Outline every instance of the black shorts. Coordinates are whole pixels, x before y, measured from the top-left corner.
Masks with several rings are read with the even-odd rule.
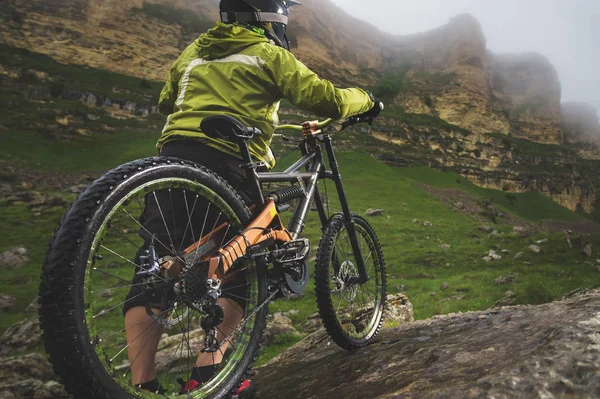
[[[194,242],[191,234],[187,233],[188,215],[186,208],[186,202],[183,197],[167,192],[156,191],[158,203],[170,203],[174,206],[159,208],[153,196],[147,196],[145,208],[140,218],[141,228],[138,234],[143,238],[145,243],[138,252],[134,261],[137,265],[141,264],[139,257],[143,256],[153,241],[158,258],[168,255],[171,251],[156,243],[182,242],[181,248],[186,248]],[[159,156],[175,157],[191,161],[204,166],[212,170],[227,181],[240,195],[249,206],[252,192],[246,178],[245,170],[240,168],[241,160],[233,156],[223,153],[194,140],[179,140],[164,144]],[[133,273],[132,286],[127,296],[123,309],[123,315],[133,307],[146,306],[149,301],[144,293],[146,289],[144,285],[136,285],[143,281],[143,277]],[[240,306],[245,307],[245,273],[238,273],[234,279],[224,284],[222,297],[236,301]],[[194,212],[192,218],[192,224],[211,226],[217,223],[216,217],[212,220],[208,220],[202,212]],[[188,205],[197,201],[196,209],[207,209],[208,203],[204,204],[194,198],[189,200]],[[165,227],[165,221],[173,221],[167,233]]]

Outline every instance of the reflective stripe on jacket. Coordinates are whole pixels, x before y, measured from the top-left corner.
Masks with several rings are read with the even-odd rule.
[[[279,124],[278,111],[280,101],[285,98],[298,107],[309,111],[321,117],[340,119],[366,112],[374,105],[366,92],[360,89],[337,89],[329,81],[321,79],[286,50],[274,45],[264,36],[240,25],[219,23],[214,28],[203,34],[184,51],[172,67],[169,78],[160,96],[159,105],[160,111],[169,116],[157,145],[159,149],[167,142],[179,139],[194,139],[203,141],[208,145],[229,154],[239,156],[239,150],[236,144],[225,140],[209,138],[200,131],[199,126],[204,117],[219,114],[231,115],[247,125],[259,128],[264,134],[253,139],[249,144],[252,156],[259,160],[265,160],[272,168],[276,163],[269,147],[275,127]]]

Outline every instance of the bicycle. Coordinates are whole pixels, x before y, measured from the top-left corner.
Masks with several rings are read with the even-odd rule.
[[[366,346],[373,342],[383,323],[386,297],[385,261],[376,234],[367,221],[349,210],[330,134],[322,132],[333,120],[281,126],[277,129],[303,131],[299,146],[302,157],[283,172],[259,172],[263,164],[252,160],[248,148],[248,140],[262,133],[228,116],[214,116],[202,120],[201,131],[213,137],[221,137],[237,143],[254,190],[251,207],[221,178],[206,168],[180,159],[157,157],[134,161],[116,168],[92,183],[67,210],[50,243],[40,286],[40,319],[47,351],[57,373],[70,393],[77,397],[104,397],[108,398],[157,397],[154,393],[142,391],[131,384],[130,374],[137,357],[127,357],[127,350],[136,338],[128,341],[120,309],[129,299],[123,296],[133,284],[140,286],[149,321],[144,337],[151,336],[144,344],[158,341],[155,361],[157,375],[169,395],[178,396],[176,377],[185,377],[199,352],[218,353],[223,357],[215,377],[184,397],[205,398],[228,397],[248,374],[258,354],[267,319],[269,301],[303,293],[308,286],[310,242],[300,237],[313,200],[320,219],[323,234],[318,246],[315,270],[315,280],[318,309],[328,334],[341,347],[349,350]],[[328,217],[317,182],[323,179],[333,180],[343,211]],[[220,330],[225,316],[219,301],[237,299],[243,306],[241,322],[226,334]],[[149,203],[157,204],[166,234],[149,231],[137,217]],[[188,220],[182,226],[173,215],[174,207],[184,207]],[[262,184],[291,183],[289,187],[263,193]],[[294,200],[296,204],[288,226],[284,226],[280,214],[288,210]],[[341,130],[363,120],[358,116],[342,122]],[[325,167],[324,147],[331,170]]]

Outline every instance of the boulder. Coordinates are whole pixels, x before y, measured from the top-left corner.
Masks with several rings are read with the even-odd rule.
[[[0,254],[0,270],[5,269],[14,269],[19,268],[31,261],[28,249],[24,247],[17,247],[5,251]]]
[[[592,245],[590,244],[589,244],[585,246],[582,251],[587,257],[592,257],[593,253]]]
[[[487,311],[450,314],[404,324],[394,328],[382,330],[377,339],[371,346],[350,352],[341,349],[331,341],[323,330],[312,334],[256,371],[257,398],[342,398],[346,399],[385,398],[587,398],[598,397],[600,385],[600,355],[598,343],[600,289],[575,298],[537,306],[504,307]]]

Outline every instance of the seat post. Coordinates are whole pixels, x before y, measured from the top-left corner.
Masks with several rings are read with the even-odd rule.
[[[259,205],[264,205],[264,199],[260,182],[258,178],[257,172],[250,153],[247,140],[240,138],[238,141],[238,145],[240,149],[240,153],[242,157],[244,164],[239,165],[244,168],[246,173],[246,178],[253,192],[252,197],[254,204]]]

